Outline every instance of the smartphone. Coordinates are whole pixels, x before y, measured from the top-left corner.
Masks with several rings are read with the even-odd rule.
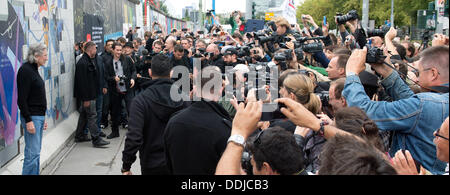
[[[204,31],[198,31],[198,34],[202,35],[203,33],[204,35]]]
[[[281,112],[281,108],[286,108],[286,106],[285,105],[281,103],[278,104],[272,103],[268,104],[263,104],[263,112],[260,121],[272,121],[276,119],[286,119],[287,117]],[[276,111],[273,111],[274,110]]]
[[[327,18],[328,17],[324,16],[323,21],[323,26],[326,26],[327,22]]]
[[[189,29],[183,28],[182,31],[186,33],[188,30]]]
[[[163,32],[161,31],[156,31],[157,34],[161,34]]]

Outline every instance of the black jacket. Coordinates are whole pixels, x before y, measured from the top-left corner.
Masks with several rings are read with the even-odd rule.
[[[166,159],[164,149],[163,134],[170,117],[176,112],[186,107],[186,104],[181,101],[175,102],[170,97],[170,90],[173,83],[170,79],[158,79],[152,81],[147,89],[135,98],[130,109],[130,116],[133,120],[129,120],[129,130],[126,138],[122,161],[123,161],[123,168],[129,170],[132,164],[136,159],[136,154],[139,150],[141,165],[141,167],[150,169],[159,167],[166,166]]]
[[[155,40],[150,38],[146,41],[146,44],[145,49],[147,49],[149,53],[153,53],[153,47],[152,49],[153,45],[153,44]]]
[[[215,58],[216,59],[211,59],[208,63],[208,65],[216,66],[220,68],[223,75],[225,72],[225,67],[226,67],[225,63],[223,59],[223,57],[220,53],[220,55]]]
[[[99,90],[98,92],[99,94],[103,94],[103,88],[108,88],[108,85],[105,76],[105,69],[103,57],[99,55],[97,55],[96,58],[96,63],[98,71],[99,86]]]
[[[172,67],[181,66],[179,65],[184,66],[188,69],[191,74],[193,70],[193,64],[192,66],[191,61],[188,57],[184,55],[180,60],[175,59],[175,56],[172,56],[170,60],[171,60]]]
[[[136,78],[137,76],[135,67],[131,58],[122,55],[120,59],[121,62],[123,67],[124,75],[125,76],[126,76],[125,82],[127,89],[127,91],[129,91],[131,86],[131,79],[134,79],[136,82]],[[116,84],[115,78],[116,76],[113,63],[113,58],[112,58],[108,60],[108,61],[105,65],[105,76],[108,83],[108,89],[113,93],[118,93],[117,82]]]
[[[95,58],[91,59],[87,54],[83,54],[83,55],[79,61],[76,65],[75,77],[74,86],[74,97],[81,101],[90,101],[94,100],[98,97],[99,83],[99,71],[95,61]]]
[[[45,116],[47,105],[45,88],[45,84],[38,71],[38,64],[31,64],[27,62],[20,67],[17,76],[17,82],[18,98],[17,103],[22,115],[27,123],[32,121],[31,116]]]
[[[168,168],[174,175],[214,175],[218,163],[225,149],[230,136],[232,127],[231,118],[221,105],[215,102],[200,101],[193,104],[188,108],[175,115],[169,122],[164,134],[165,148]]]

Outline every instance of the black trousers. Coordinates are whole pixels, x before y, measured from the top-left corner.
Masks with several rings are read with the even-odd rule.
[[[126,105],[126,109],[127,113],[129,113],[129,109],[131,105],[131,103],[134,97],[134,95],[133,91],[129,91],[129,92],[125,94],[115,93],[116,92],[110,93],[110,103],[112,119],[112,132],[115,133],[119,133],[120,118],[122,111],[121,113],[122,107],[122,101],[124,100]]]
[[[108,90],[108,93],[103,96],[103,101],[102,116],[98,116],[101,117],[101,124],[105,125],[105,126],[109,124],[108,117],[110,113],[111,109],[110,104],[110,93]]]
[[[141,174],[144,175],[170,175],[170,171],[169,171],[167,166],[161,166],[163,167],[151,168],[152,169],[146,168],[141,168]]]

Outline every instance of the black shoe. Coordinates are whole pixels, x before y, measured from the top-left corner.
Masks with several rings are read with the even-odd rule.
[[[106,137],[108,138],[106,139],[112,139],[120,137],[119,133],[112,133]]]
[[[105,129],[109,126],[107,125],[102,124],[100,125],[101,129]]]
[[[122,126],[125,130],[126,129],[128,128],[128,125],[125,123],[123,123]]]
[[[97,148],[99,148],[110,144],[110,142],[105,141],[101,138],[100,137],[95,141],[93,142],[93,146]]]
[[[99,135],[100,137],[105,138],[106,136],[106,134],[102,132],[100,132]]]
[[[78,143],[88,142],[92,140],[87,136],[85,136],[81,138],[75,138],[75,142]]]

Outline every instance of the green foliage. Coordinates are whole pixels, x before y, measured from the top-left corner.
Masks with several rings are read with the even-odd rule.
[[[304,14],[311,15],[319,26],[322,24],[323,16],[327,16],[331,29],[337,28],[334,19],[336,13],[340,13],[345,14],[354,9],[358,11],[358,13],[362,18],[362,0],[305,0],[304,4],[298,7],[297,12],[297,17],[298,21],[301,21],[301,15]],[[417,10],[427,9],[429,1],[430,2],[434,0],[394,0],[394,6],[395,26],[402,26],[415,24],[417,20]],[[391,9],[391,0],[370,0],[369,15],[370,20],[375,20],[375,26],[383,25],[385,20],[390,19]]]

